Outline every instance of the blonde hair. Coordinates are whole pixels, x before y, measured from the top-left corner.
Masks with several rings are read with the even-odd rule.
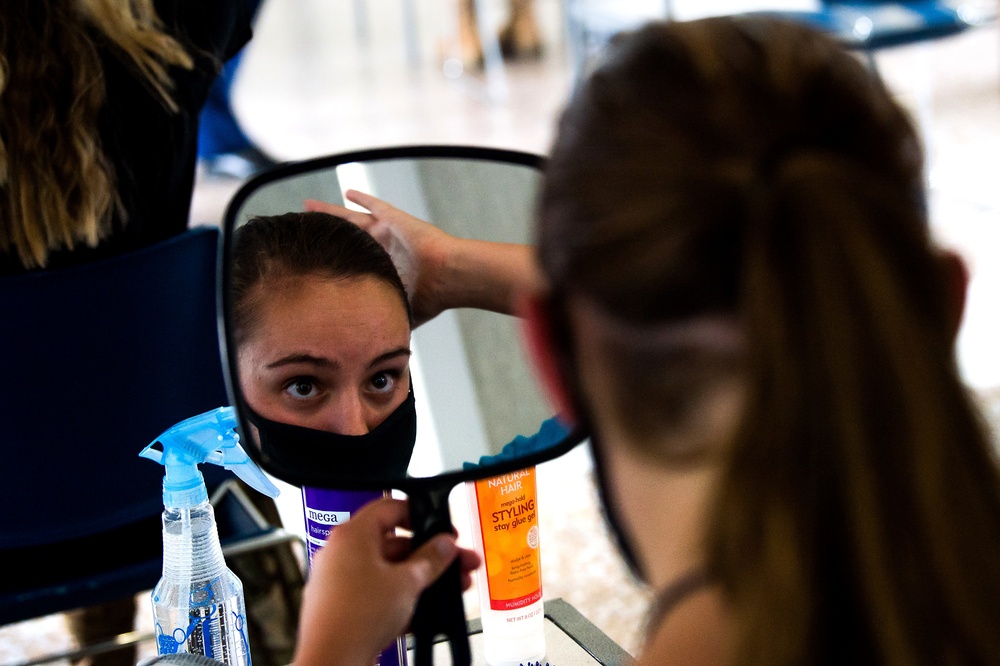
[[[176,111],[169,67],[193,68],[193,60],[178,41],[164,32],[151,0],[34,0],[4,3],[0,16],[0,251],[16,253],[25,268],[45,267],[50,251],[83,244],[93,247],[109,233],[116,212],[124,222],[113,165],[104,151],[98,131],[98,117],[106,99],[101,55],[94,40],[94,30],[131,67],[170,111]]]
[[[987,429],[959,376],[954,356],[953,319],[943,262],[931,241],[923,199],[921,149],[910,120],[871,73],[829,39],[799,25],[764,19],[717,19],[648,26],[617,41],[562,115],[542,194],[539,252],[557,307],[576,295],[630,326],[653,330],[667,322],[720,314],[737,318],[746,338],[746,404],[739,427],[723,452],[717,491],[707,524],[706,571],[722,590],[737,626],[735,661],[742,664],[995,664],[1000,648],[1000,475]],[[625,369],[646,367],[639,381],[628,369],[615,378],[623,421],[670,420],[656,381],[664,361],[633,344],[621,353]],[[565,351],[568,373],[587,360],[573,355],[571,337]],[[659,459],[674,465],[670,450]]]

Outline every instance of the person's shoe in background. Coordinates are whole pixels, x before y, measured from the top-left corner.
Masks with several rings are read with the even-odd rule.
[[[502,54],[505,59],[514,60],[523,59],[527,60],[538,59],[542,54],[542,40],[539,26],[532,5],[533,0],[509,0],[509,13],[507,22],[498,35],[499,42]]]
[[[199,161],[204,172],[209,177],[245,180],[264,170],[276,166],[277,162],[254,146],[250,146],[233,152],[217,154],[210,157],[202,157]]]

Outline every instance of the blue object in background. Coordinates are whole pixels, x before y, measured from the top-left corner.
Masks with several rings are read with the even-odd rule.
[[[223,154],[240,152],[254,147],[253,143],[241,128],[231,105],[231,92],[246,46],[226,63],[209,92],[207,100],[201,112],[198,145],[198,159],[210,159]]]
[[[486,465],[495,464],[519,457],[523,457],[535,452],[551,447],[565,440],[571,430],[554,416],[542,422],[538,432],[530,436],[518,435],[501,449],[501,453],[491,456],[481,456],[478,463],[467,462],[463,463],[463,469],[469,469]]]
[[[247,47],[245,46],[227,61],[210,89],[204,106],[200,115],[197,159],[203,164],[210,175],[247,178],[261,170],[275,165],[275,161],[258,148],[242,129],[232,106],[232,89]],[[262,0],[245,0],[255,24]]]

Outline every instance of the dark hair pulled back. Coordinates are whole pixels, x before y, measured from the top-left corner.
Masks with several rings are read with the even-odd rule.
[[[331,279],[371,276],[391,285],[398,294],[412,324],[412,316],[405,288],[388,252],[368,233],[356,225],[339,217],[320,212],[291,212],[279,215],[255,217],[236,229],[233,239],[231,281],[234,329],[237,341],[243,340],[252,329],[258,315],[260,294],[257,287],[269,281],[285,277],[314,275]]]
[[[711,313],[733,315],[745,333],[748,398],[738,433],[725,452],[706,542],[708,572],[722,587],[737,621],[740,664],[871,663],[899,664],[986,663],[1000,654],[1000,480],[984,425],[955,369],[952,304],[940,255],[932,243],[926,217],[920,143],[907,115],[866,67],[827,38],[799,25],[763,18],[719,18],[648,26],[617,38],[561,117],[540,204],[539,257],[557,300],[582,296],[617,321],[638,328]],[[621,378],[639,413],[655,412],[656,393],[630,377]],[[570,350],[571,366],[585,361]]]

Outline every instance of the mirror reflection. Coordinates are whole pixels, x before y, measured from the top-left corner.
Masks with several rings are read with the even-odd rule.
[[[403,476],[423,478],[509,460],[514,438],[521,450],[530,450],[539,442],[562,444],[566,433],[541,395],[521,345],[515,317],[476,309],[447,310],[424,323],[420,306],[410,309],[405,288],[408,267],[396,265],[385,248],[354,224],[325,214],[367,210],[355,202],[395,208],[455,237],[527,245],[540,174],[536,166],[483,159],[436,157],[408,157],[337,163],[327,160],[263,182],[251,181],[227,214],[230,306],[226,321],[243,414],[251,421],[247,440],[286,468],[330,468],[332,477],[386,484]]]

